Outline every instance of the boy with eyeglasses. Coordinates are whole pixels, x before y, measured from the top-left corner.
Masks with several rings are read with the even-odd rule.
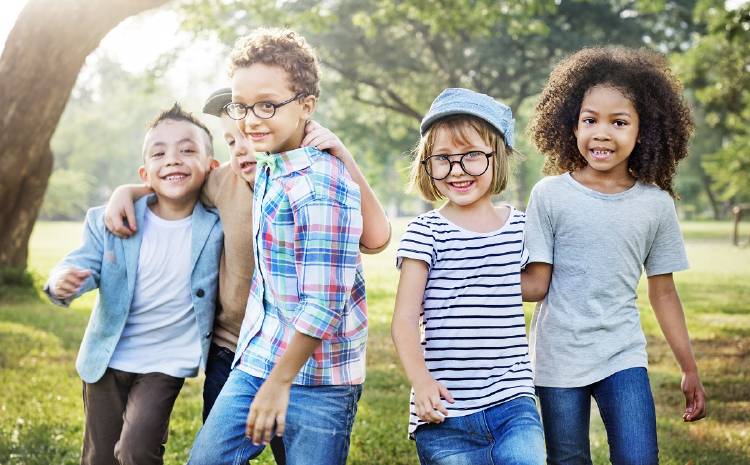
[[[291,30],[263,29],[238,40],[231,54],[232,103],[225,108],[230,117],[238,119],[240,131],[253,142],[259,160],[253,203],[255,270],[233,370],[195,442],[189,464],[241,463],[260,454],[274,433],[283,438],[288,464],[344,464],[348,453],[349,438],[364,377],[367,322],[364,282],[358,246],[362,229],[359,188],[341,162],[312,147],[302,147],[305,126],[314,111],[319,93],[317,59],[306,41]]]

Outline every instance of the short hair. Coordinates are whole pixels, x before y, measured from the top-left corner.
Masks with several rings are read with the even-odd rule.
[[[654,184],[674,197],[673,182],[678,162],[687,156],[689,140],[694,128],[690,110],[682,94],[682,86],[670,70],[663,55],[644,49],[614,48],[585,48],[562,60],[552,71],[535,109],[535,115],[529,127],[529,133],[536,147],[545,157],[545,174],[556,174],[575,171],[586,166],[587,162],[579,152],[573,130],[577,124],[582,102],[587,91],[597,85],[612,86],[631,101],[639,117],[639,139],[628,159],[628,167],[634,177],[643,182]]]
[[[252,33],[237,40],[230,54],[229,76],[233,76],[237,69],[248,67],[257,63],[280,67],[286,71],[296,94],[302,93],[306,96],[319,96],[319,67],[317,58],[312,48],[303,37],[290,29],[280,28],[259,28]]]
[[[491,194],[495,195],[504,191],[507,185],[510,169],[509,159],[514,150],[506,144],[504,137],[495,127],[479,117],[466,114],[458,114],[439,119],[428,128],[413,151],[414,158],[411,165],[409,190],[412,191],[416,189],[425,200],[432,202],[445,198],[437,189],[432,179],[424,169],[422,163],[428,156],[433,155],[432,151],[434,147],[437,133],[442,130],[450,131],[451,136],[456,140],[464,142],[470,138],[469,131],[473,131],[481,137],[484,142],[492,148],[494,155],[491,159],[493,167],[493,178],[491,184]]]
[[[151,121],[146,126],[147,130],[153,129],[159,124],[164,121],[184,121],[193,124],[202,130],[205,136],[204,144],[206,148],[207,155],[213,157],[214,153],[213,140],[211,133],[207,127],[197,118],[193,114],[182,109],[182,108],[176,101],[172,107],[166,110],[163,110]]]

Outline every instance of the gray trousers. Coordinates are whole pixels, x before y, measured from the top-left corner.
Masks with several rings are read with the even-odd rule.
[[[81,465],[162,465],[168,434],[169,418],[176,399],[184,382],[184,378],[177,378],[161,373],[136,374],[109,368],[97,383],[83,383],[83,399],[85,415],[84,439]]]

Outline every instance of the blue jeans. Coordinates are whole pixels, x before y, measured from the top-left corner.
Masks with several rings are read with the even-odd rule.
[[[232,364],[235,353],[228,349],[212,343],[210,349],[205,371],[205,378],[203,392],[203,422],[205,422],[216,400],[228,378],[232,370]],[[273,436],[270,443],[274,458],[278,465],[286,465],[284,446],[281,438]]]
[[[422,425],[417,428],[415,435],[420,464],[451,465],[543,465],[545,455],[542,427],[534,400],[529,397],[520,397],[466,416],[447,417],[443,423]]]
[[[311,464],[345,464],[348,453],[350,435],[362,389],[362,385],[344,386],[308,386],[292,385],[286,418],[286,428],[283,437],[287,463],[291,465]],[[255,445],[245,435],[246,418],[251,404],[264,379],[252,376],[238,369],[233,369],[193,445],[189,460],[189,465],[246,465],[249,459],[259,456],[263,449],[264,445]]]
[[[540,401],[549,465],[591,465],[591,459],[589,439],[590,402],[592,395],[597,403],[607,434],[610,452],[610,460],[613,465],[658,465],[658,453],[654,404],[646,368],[639,367],[620,371],[589,386],[570,388],[536,387],[537,393]]]

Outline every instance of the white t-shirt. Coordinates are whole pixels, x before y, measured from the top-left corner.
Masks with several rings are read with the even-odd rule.
[[[422,344],[427,367],[434,379],[444,384],[453,396],[455,404],[443,403],[450,416],[468,415],[521,396],[534,396],[533,376],[529,358],[520,284],[520,272],[528,257],[523,246],[525,215],[509,206],[510,212],[507,222],[498,230],[486,233],[478,233],[464,229],[452,223],[435,210],[419,216],[409,224],[397,250],[397,267],[405,257],[427,262],[429,270],[423,301],[422,328]],[[415,414],[413,390],[410,402],[409,434],[413,433],[422,423]]]
[[[144,220],[140,226],[143,234],[136,277],[134,294],[127,322],[109,364],[111,368],[134,373],[158,372],[177,377],[196,376],[201,357],[199,332],[191,295],[191,266],[190,261],[192,232],[191,217],[172,221],[161,219],[148,208]]]

